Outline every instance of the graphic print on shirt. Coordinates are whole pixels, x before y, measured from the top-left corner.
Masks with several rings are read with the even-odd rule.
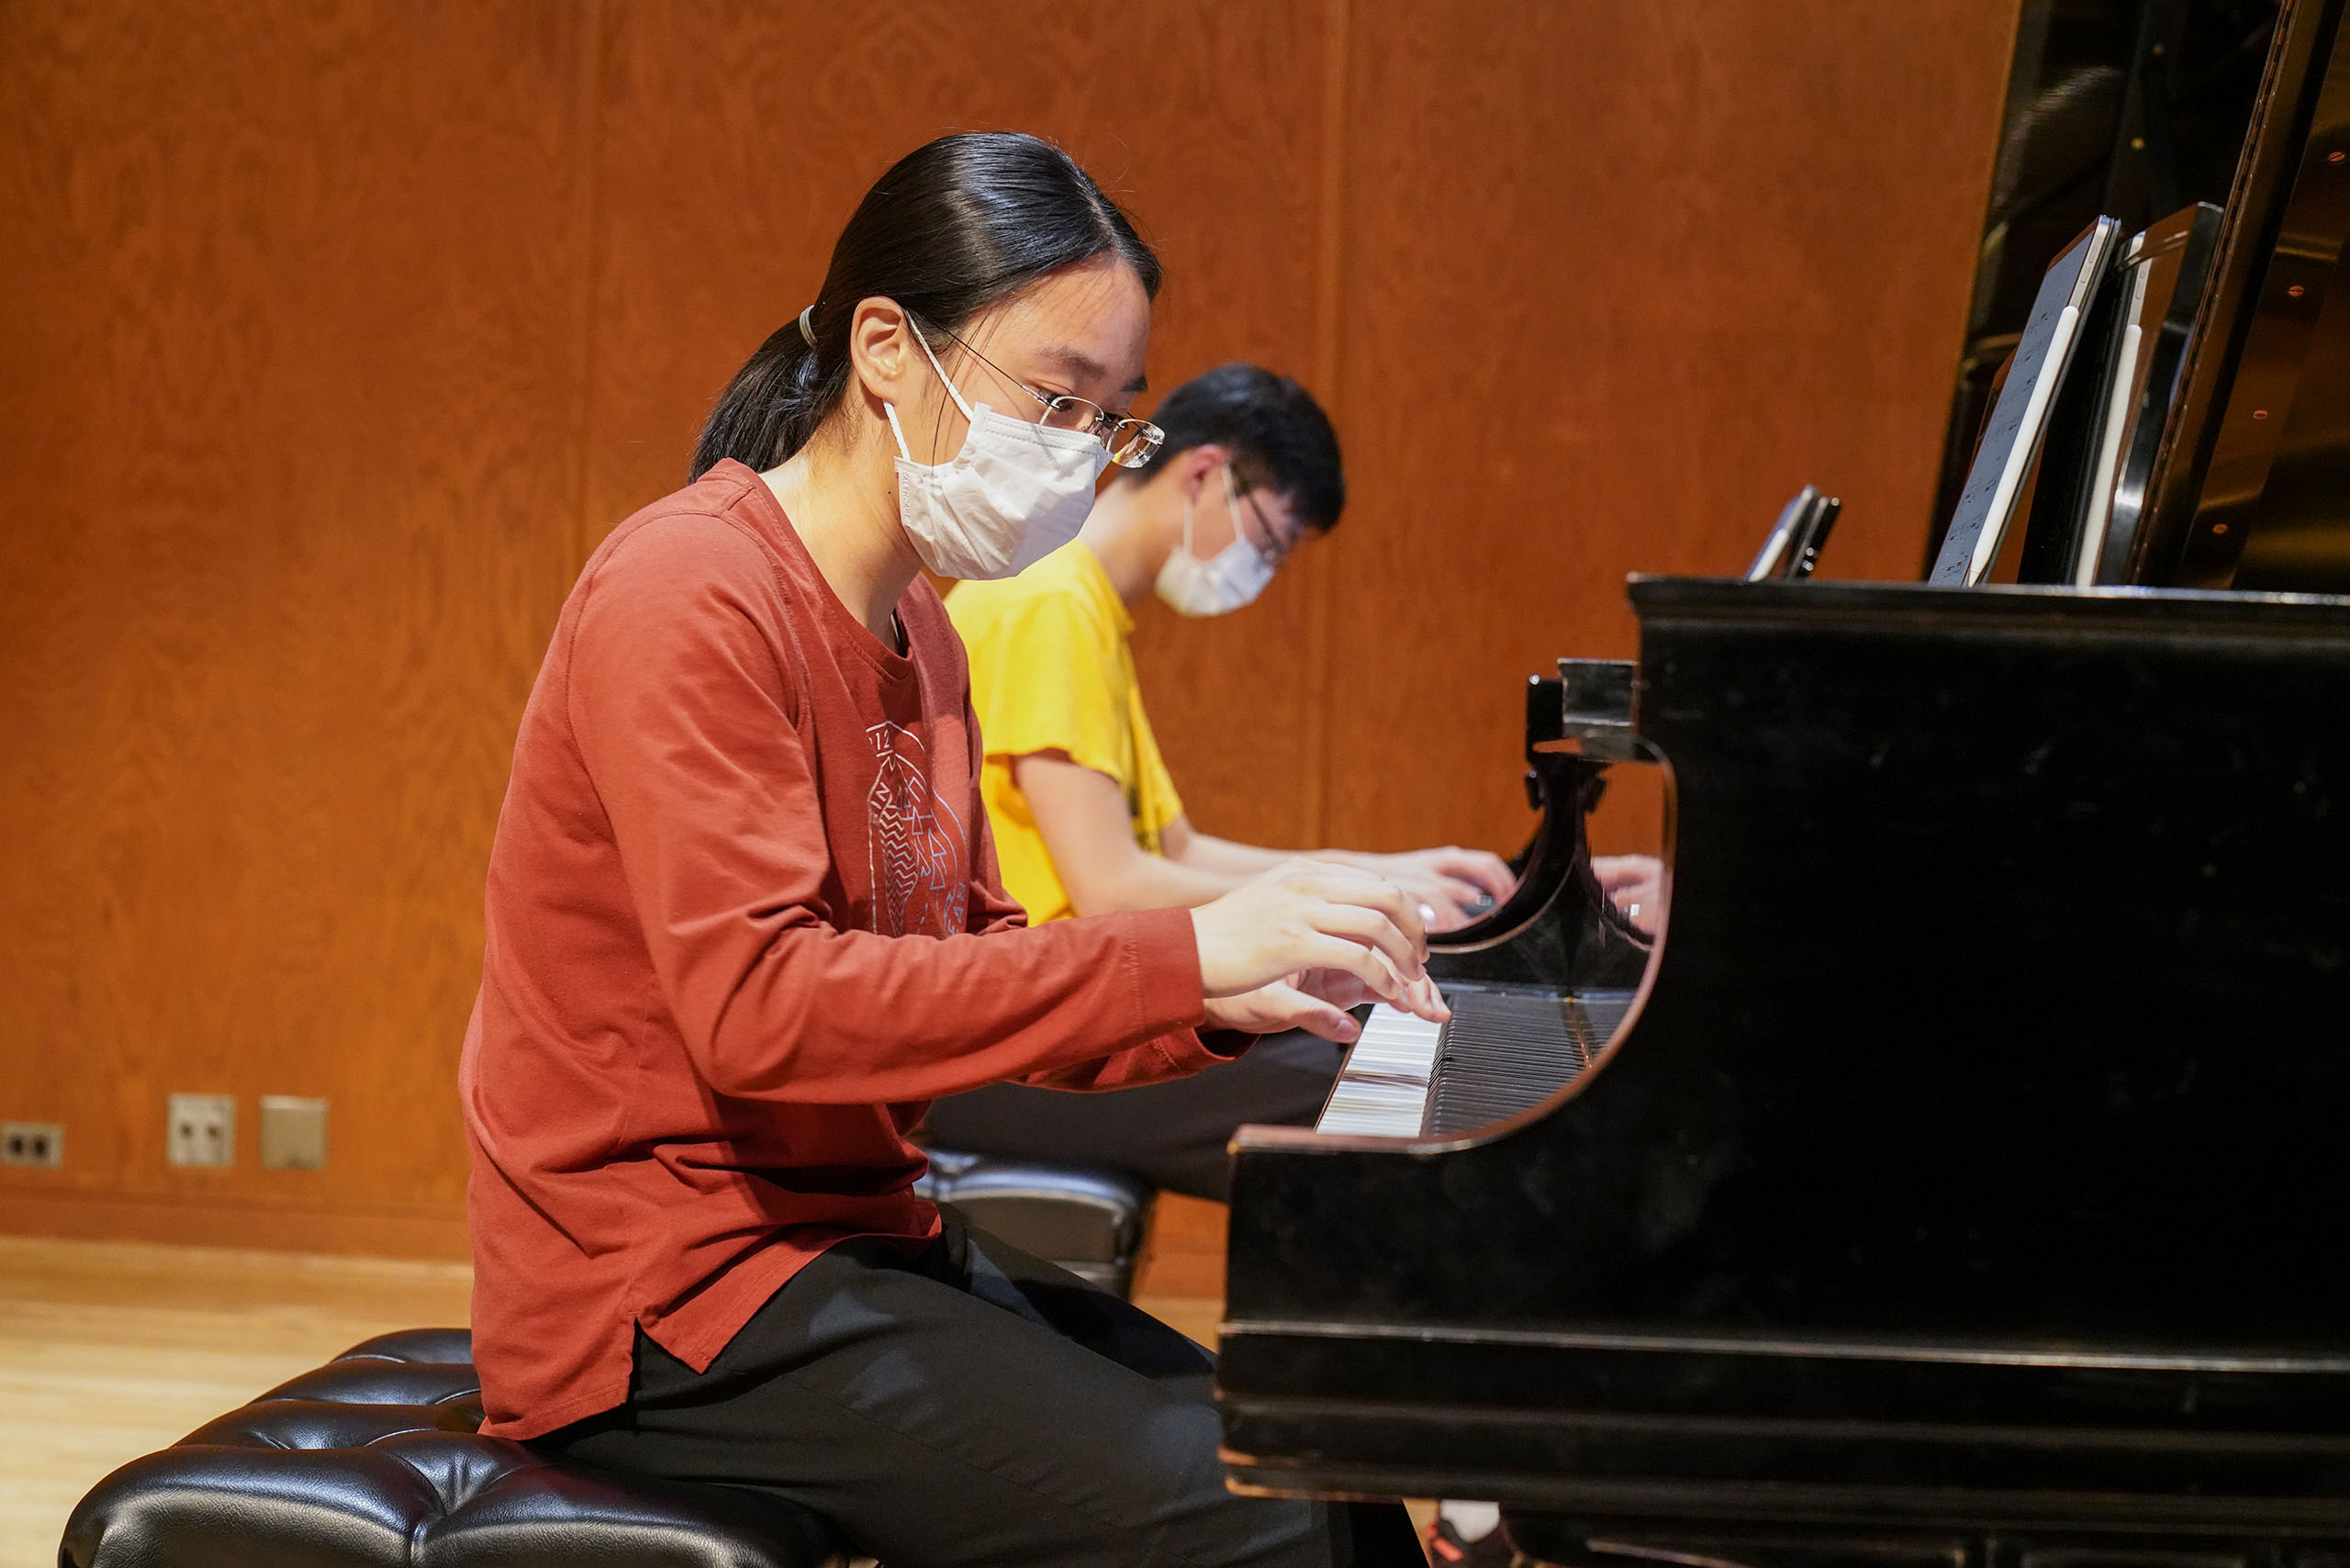
[[[961,824],[952,807],[935,798],[931,790],[926,749],[915,733],[887,721],[867,729],[877,757],[877,772],[867,798],[873,930],[889,936],[919,934],[945,936],[965,930],[965,886]]]

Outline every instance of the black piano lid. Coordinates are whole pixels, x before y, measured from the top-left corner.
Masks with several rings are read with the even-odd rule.
[[[2218,1521],[2308,1518],[2350,1529],[2350,599],[2246,594],[1640,579],[1640,733],[1675,769],[1676,878],[1672,918],[1645,1002],[1609,1051],[1566,1095],[1480,1142],[1377,1151],[1251,1130],[1238,1143],[1221,1391],[1237,1474],[1254,1483],[1370,1490],[1435,1477],[1439,1431],[1449,1494],[1573,1503],[1609,1477],[1674,1474],[1719,1499],[1748,1481],[2000,1492],[2009,1516],[2091,1517],[2087,1493]]]
[[[2343,0],[2291,0],[2282,9],[2246,145],[2229,195],[2210,281],[2188,348],[2181,394],[2150,476],[2148,518],[2131,580],[2200,588],[2350,589],[2350,521],[2341,483],[2350,473],[2350,296],[2339,275],[2350,227],[2350,39],[2342,33]]]
[[[2102,200],[2133,230],[2172,210],[2145,200],[2221,199],[2211,181],[2222,153],[2233,163],[2214,255],[2187,341],[2177,390],[2147,466],[2143,518],[2107,579],[2163,586],[2326,592],[2350,590],[2350,288],[2341,275],[2350,230],[2350,42],[2343,34],[2344,0],[2288,0],[2271,6],[2206,0],[2102,0],[2104,39],[2082,55],[2083,35],[2046,58],[2033,49],[2035,7],[2027,6],[1975,301],[1945,450],[1942,519],[1973,446],[1993,370],[2021,324],[2013,287],[2025,268],[2059,248],[2049,226],[2100,189],[2065,152],[2116,114]],[[2249,100],[2240,80],[2244,47],[2266,35],[2271,47]],[[2083,457],[2052,434],[2059,481]],[[2120,55],[2125,11],[2138,11],[2135,41]],[[2046,560],[2026,564],[2025,577],[2053,577]]]
[[[2093,635],[2099,627],[2165,628],[2232,638],[2267,639],[2313,634],[2330,643],[2350,625],[2350,593],[2171,588],[2120,585],[2087,588],[2037,584],[2005,584],[1956,588],[1934,585],[1825,579],[1796,581],[1693,578],[1634,573],[1628,577],[1628,594],[1646,625],[1681,621],[1818,623],[1827,616],[1847,626],[1908,624],[1947,630],[1953,615],[1978,628],[2059,628]]]
[[[2115,216],[2130,234],[2197,200],[2219,205],[2228,193],[2261,81],[2277,4],[2265,0],[2024,0],[1962,353],[1952,404],[1934,518],[1951,517],[1987,403],[1991,379],[2022,324],[2047,260],[2099,213]],[[1931,565],[1939,538],[1930,541],[1924,561]]]

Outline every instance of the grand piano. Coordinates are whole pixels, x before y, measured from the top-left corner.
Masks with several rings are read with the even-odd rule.
[[[1518,893],[1431,957],[1457,1018],[1441,1031],[1375,1011],[1316,1128],[1245,1128],[1237,1142],[1220,1397],[1229,1477],[1243,1491],[1493,1499],[1516,1548],[1539,1562],[1829,1568],[2350,1568],[2350,286],[2337,276],[2350,217],[2350,50],[2339,0],[2277,6],[2240,156],[2215,213],[2140,214],[2007,499],[2013,543],[1931,584],[1634,578],[1638,664],[1572,660],[1528,687],[1528,787],[1543,812]],[[1614,768],[1670,769],[1667,908],[1652,939],[1601,895],[1583,822]],[[1970,364],[1978,409],[2006,394]]]

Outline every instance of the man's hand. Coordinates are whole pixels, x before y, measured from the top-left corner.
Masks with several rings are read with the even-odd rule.
[[[1351,972],[1321,969],[1289,977],[1254,991],[1207,1002],[1208,1026],[1265,1035],[1297,1028],[1341,1044],[1351,1043],[1360,1032],[1349,1010],[1375,998]],[[1432,981],[1424,977],[1409,988],[1410,1012],[1436,1023],[1450,1017],[1449,1011]]]
[[[1417,1013],[1428,1004],[1424,982],[1425,936],[1414,902],[1391,883],[1370,872],[1337,863],[1300,858],[1283,863],[1191,912],[1205,996],[1212,1000],[1233,998],[1309,970],[1336,970],[1350,976],[1371,995]]]
[[[1639,930],[1654,936],[1662,912],[1662,869],[1660,861],[1652,856],[1595,857],[1591,863],[1601,890]]]
[[[1516,884],[1505,861],[1489,852],[1449,846],[1418,851],[1366,857],[1371,868],[1394,883],[1421,907],[1427,931],[1451,931],[1471,923],[1463,908],[1489,896],[1496,905],[1506,899]]]

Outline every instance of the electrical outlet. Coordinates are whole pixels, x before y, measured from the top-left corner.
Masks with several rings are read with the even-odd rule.
[[[0,1165],[34,1168],[59,1169],[62,1162],[62,1130],[60,1125],[19,1122],[0,1123]]]
[[[235,1104],[233,1095],[178,1093],[170,1095],[167,1126],[167,1151],[169,1162],[175,1166],[226,1168],[234,1165]]]
[[[325,1099],[271,1095],[261,1097],[258,1143],[260,1164],[265,1170],[319,1170],[326,1164],[328,1103]]]

